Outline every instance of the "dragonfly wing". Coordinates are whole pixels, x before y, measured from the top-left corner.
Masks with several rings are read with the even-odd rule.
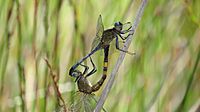
[[[82,93],[80,92],[75,92],[77,93],[73,94],[74,100],[75,101],[71,102],[69,111],[72,112],[79,112],[83,111],[82,104]]]
[[[95,49],[99,44],[101,42],[101,38],[97,37],[95,37],[92,43],[92,46],[91,51]]]
[[[83,101],[84,101],[84,106],[85,112],[93,112],[94,108],[95,110],[96,103],[92,97],[93,97],[93,94],[86,94]]]
[[[97,22],[96,33],[96,35],[94,39],[93,38],[92,46],[91,50],[92,50],[97,47],[97,46],[100,42],[104,31],[104,28],[101,15],[100,14]]]
[[[70,108],[70,112],[93,112],[94,109],[96,105],[96,103],[92,97],[94,97],[94,95],[92,94],[86,94],[81,92],[77,92],[74,96],[74,101],[71,105]]]
[[[96,106],[98,101],[97,100],[98,98],[94,95],[96,94],[87,94],[88,96],[87,100],[88,98],[88,102],[90,106],[89,107],[91,108],[85,108],[85,111],[88,112],[93,112]],[[104,112],[107,112],[105,108],[104,107],[102,108]]]
[[[99,38],[101,38],[103,34],[104,28],[101,15],[100,14],[97,22],[96,32],[96,36]]]

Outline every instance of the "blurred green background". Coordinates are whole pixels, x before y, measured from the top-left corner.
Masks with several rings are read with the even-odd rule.
[[[96,22],[99,15],[102,15],[104,26],[105,29],[113,27],[114,22],[118,21],[127,22],[133,22],[135,16],[141,2],[140,0],[53,0],[0,0],[0,112],[6,112],[15,111],[19,112],[24,111],[55,111],[58,105],[58,96],[56,95],[52,80],[47,65],[44,60],[46,58],[52,66],[62,96],[67,104],[73,95],[71,93],[78,90],[73,80],[68,74],[69,68],[89,52],[91,44],[96,32]],[[136,53],[136,56],[126,55],[125,59],[121,67],[115,80],[114,84],[104,105],[107,111],[112,112],[177,112],[186,111],[195,112],[200,106],[200,67],[199,63],[200,51],[200,0],[149,0],[142,17],[129,50]],[[97,66],[98,72],[89,79],[93,84],[101,77],[102,69],[103,57],[99,51],[93,57]],[[110,55],[109,70],[110,74],[119,55],[119,51]],[[100,97],[103,88],[109,79],[109,75],[101,90],[95,94]]]

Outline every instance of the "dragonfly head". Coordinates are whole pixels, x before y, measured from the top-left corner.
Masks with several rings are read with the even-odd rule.
[[[80,71],[76,70],[74,71],[73,71],[71,75],[76,78],[75,82],[80,79],[83,75]]]
[[[117,22],[114,24],[114,28],[119,31],[121,31],[123,26],[124,25],[120,22]]]
[[[70,71],[69,69],[69,75],[73,77],[76,77],[80,75],[81,74],[80,71],[74,69],[74,67],[71,67]]]

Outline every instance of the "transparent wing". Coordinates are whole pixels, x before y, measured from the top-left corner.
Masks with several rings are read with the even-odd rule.
[[[96,35],[94,39],[93,38],[92,46],[91,50],[92,50],[97,47],[97,46],[100,42],[103,34],[104,28],[101,15],[100,14],[97,22],[96,33]]]
[[[104,28],[101,15],[100,14],[97,22],[96,32],[96,36],[99,38],[102,38],[102,33],[103,35]]]
[[[83,99],[85,112],[93,112],[94,108],[95,110],[96,103],[92,97],[95,95],[93,94],[85,94],[84,101]]]
[[[77,92],[73,95],[74,101],[71,102],[69,111],[72,112],[80,112],[82,110],[81,106],[82,108],[81,99],[82,101],[81,97],[81,93],[79,92]]]
[[[74,94],[74,102],[72,102],[69,110],[71,112],[93,112],[94,109],[96,105],[96,101],[91,97],[94,97],[94,94],[87,94],[80,92],[76,92],[76,94]]]
[[[95,49],[99,44],[101,42],[101,38],[98,38],[96,36],[93,40],[92,44],[91,51]]]
[[[57,107],[54,111],[55,112],[64,112],[68,110],[69,109],[65,110],[65,108],[63,106],[59,107],[61,106]]]

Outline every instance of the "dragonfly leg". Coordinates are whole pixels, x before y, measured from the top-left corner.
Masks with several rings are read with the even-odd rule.
[[[128,51],[122,50],[124,49],[119,48],[119,45],[118,36],[116,36],[116,49],[123,52],[130,54],[131,55],[133,55],[136,54]]]
[[[132,26],[129,27],[129,28],[120,32],[120,34],[125,34],[131,31],[133,30],[131,30]]]
[[[123,36],[119,34],[119,35],[122,40],[126,40],[130,35],[133,35],[133,33],[129,33],[126,37],[123,37]]]
[[[130,25],[130,27],[128,29],[121,31],[121,34],[125,34],[131,31],[132,26],[131,26],[131,22],[128,22],[123,25],[128,24]]]
[[[122,40],[126,40],[130,35],[133,35],[133,33],[129,33],[126,37],[122,37],[124,36],[120,35],[120,34],[123,34],[127,33],[133,30],[125,30],[128,32],[123,33],[125,32],[119,32],[121,33],[119,34],[119,35]]]
[[[96,67],[91,57],[90,58],[90,62],[92,63],[93,69],[85,76],[88,77],[93,74],[97,71]]]
[[[119,35],[122,40],[126,40],[126,38],[122,37],[123,36],[119,34]]]
[[[133,35],[133,33],[129,33],[128,36],[125,37],[126,40],[130,35]]]
[[[85,68],[83,74],[86,74],[89,68],[88,66],[81,64],[79,64]]]

